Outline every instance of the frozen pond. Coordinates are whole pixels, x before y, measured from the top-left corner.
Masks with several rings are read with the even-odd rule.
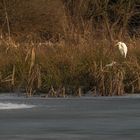
[[[3,140],[139,140],[140,134],[140,96],[139,95],[135,96],[113,97],[89,97],[60,99],[56,99],[34,98],[28,98],[12,96],[0,96],[0,139]]]

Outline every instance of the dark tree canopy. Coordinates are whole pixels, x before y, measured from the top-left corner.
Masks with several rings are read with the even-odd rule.
[[[94,30],[99,28],[101,30],[104,26],[105,20],[109,24],[109,28],[111,28],[116,31],[124,30],[130,34],[131,36],[139,34],[140,22],[140,1],[138,0],[85,0],[47,0],[0,0],[0,28],[2,33],[7,32],[7,27],[5,13],[5,8],[7,13],[10,27],[12,33],[21,32],[19,33],[35,32],[43,37],[44,36],[48,36],[50,38],[49,36],[58,35],[59,34],[63,35],[66,28],[72,24],[76,28],[83,29],[83,23],[86,24],[90,21],[94,29]]]

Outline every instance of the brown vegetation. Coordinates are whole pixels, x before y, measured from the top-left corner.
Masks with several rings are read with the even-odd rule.
[[[94,95],[110,96],[115,95],[122,95],[126,92],[130,92],[132,93],[140,91],[140,37],[139,39],[140,31],[140,26],[137,19],[140,19],[139,6],[139,0],[127,0],[129,1],[122,0],[118,1],[114,0],[54,0],[28,0],[30,1],[22,0],[4,0],[0,2],[0,27],[1,31],[0,46],[0,91],[26,91],[27,95],[30,96],[39,92],[44,92],[48,96],[66,96],[66,94],[80,95],[87,93],[90,89]],[[122,58],[113,43],[117,40],[124,41],[128,47],[128,55],[126,59]],[[113,61],[118,63],[110,68],[105,66]]]

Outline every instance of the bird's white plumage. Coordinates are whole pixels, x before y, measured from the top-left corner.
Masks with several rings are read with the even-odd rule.
[[[119,42],[115,45],[118,46],[120,52],[123,57],[126,58],[127,52],[128,50],[126,44],[122,42]]]

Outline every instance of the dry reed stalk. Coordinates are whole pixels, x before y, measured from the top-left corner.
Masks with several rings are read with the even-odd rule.
[[[110,76],[109,81],[109,91],[108,95],[111,96],[112,96],[113,92],[113,85],[112,76]]]
[[[30,56],[32,50],[30,49],[29,48],[26,54],[25,61],[26,63],[27,61]]]
[[[131,93],[134,93],[135,92],[135,88],[133,84],[132,86]]]
[[[62,92],[62,96],[65,97],[66,97],[66,90],[64,86],[63,85]]]
[[[33,68],[35,64],[36,53],[35,52],[35,48],[33,47],[31,51],[31,61],[29,71],[29,75],[30,75]]]
[[[137,85],[138,87],[137,88],[139,92],[140,90],[140,77],[139,72],[136,73],[137,79]]]
[[[41,72],[40,68],[41,69],[39,65],[35,66],[37,67],[37,73],[36,71],[37,75],[37,88],[39,89],[40,88],[42,84]]]
[[[26,56],[25,61],[26,62],[29,56],[29,53],[31,53],[30,56],[31,57],[30,60],[29,73],[28,74],[27,85],[26,89],[27,93],[28,96],[32,96],[34,91],[33,92],[34,88],[34,85],[36,80],[36,78],[38,82],[37,87],[40,87],[41,86],[40,75],[40,70],[38,66],[39,65],[35,65],[36,55],[35,49],[36,48],[32,47],[31,52],[29,49]]]
[[[30,77],[28,77],[27,86],[26,88],[27,96],[32,96],[34,91],[33,92],[34,88],[33,85],[34,87],[34,82],[36,78],[34,71],[30,74]]]
[[[78,94],[77,94],[80,98],[82,95],[82,90],[80,86],[78,89]]]
[[[123,86],[123,82],[124,76],[122,71],[121,70],[118,74],[118,91],[117,95],[123,95],[124,91]]]
[[[8,33],[9,41],[11,37],[11,34],[10,27],[8,14],[7,9],[6,1],[4,0],[3,0],[4,8],[6,21],[7,25]]]
[[[49,92],[51,97],[56,97],[57,95],[56,96],[56,91],[55,91],[53,86],[51,86],[51,88]]]
[[[138,77],[138,91],[140,91],[140,77]]]
[[[15,78],[16,66],[14,64],[13,68],[11,81],[11,85],[14,86],[15,84]]]

